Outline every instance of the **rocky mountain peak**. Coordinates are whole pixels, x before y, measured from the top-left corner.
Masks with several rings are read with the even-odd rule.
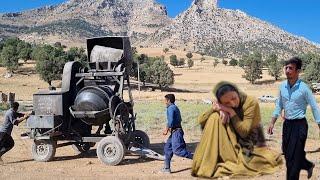
[[[266,55],[270,53],[276,53],[282,56],[291,56],[303,52],[318,50],[320,49],[309,41],[303,38],[295,36],[273,25],[258,19],[238,10],[233,10],[218,8],[218,0],[194,0],[188,9],[173,19],[168,17],[166,7],[160,4],[155,0],[70,0],[59,5],[40,8],[23,12],[11,13],[0,15],[0,38],[11,36],[18,36],[24,39],[32,41],[39,39],[39,42],[48,41],[64,41],[68,44],[78,41],[84,41],[87,37],[113,35],[129,35],[134,46],[153,47],[168,47],[195,52],[201,52],[209,55],[223,57],[240,57],[251,52],[258,51]]]
[[[217,9],[218,7],[218,0],[194,0],[192,4],[192,6],[197,6],[197,8],[204,10],[210,10]]]
[[[275,53],[282,57],[288,57],[293,56],[302,52],[315,51],[320,50],[309,41],[305,39],[286,32],[279,28],[273,25],[246,14],[242,11],[219,8],[217,6],[217,0],[194,0],[191,7],[176,17],[173,23],[165,27],[158,30],[145,41],[139,43],[149,47],[171,47],[177,49],[182,49],[187,51],[200,52],[214,56],[236,58],[249,53],[257,51],[265,55]]]

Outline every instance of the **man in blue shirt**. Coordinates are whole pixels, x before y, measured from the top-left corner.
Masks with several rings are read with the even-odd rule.
[[[306,159],[306,154],[304,150],[308,132],[308,125],[305,116],[308,103],[311,107],[314,118],[320,129],[320,112],[316,100],[307,84],[306,84],[298,77],[301,70],[302,62],[300,58],[294,57],[285,62],[285,72],[287,79],[280,86],[279,98],[276,104],[276,108],[273,114],[271,122],[268,129],[268,134],[273,134],[274,125],[282,110],[284,110],[284,116],[285,120],[283,125],[282,144],[282,149],[286,160],[287,172],[287,180],[295,180],[299,179],[300,170],[307,170],[308,174],[308,178],[311,178],[313,169],[315,165]]]
[[[169,131],[171,133],[164,147],[165,159],[165,165],[162,171],[166,173],[171,173],[171,169],[170,164],[173,154],[174,154],[181,157],[185,157],[191,159],[192,159],[193,155],[193,154],[186,150],[186,144],[183,137],[184,133],[182,128],[181,125],[181,116],[179,108],[174,104],[175,102],[175,98],[174,94],[167,94],[165,97],[165,103],[167,107],[167,125],[163,132],[163,135],[167,135]]]
[[[29,117],[29,114],[25,114],[19,113],[17,111],[19,107],[19,103],[17,102],[13,102],[12,106],[5,114],[4,118],[4,122],[2,126],[0,126],[0,164],[3,164],[3,162],[1,158],[1,156],[7,152],[11,149],[12,149],[14,145],[14,141],[11,135],[12,131],[14,125],[17,125]]]

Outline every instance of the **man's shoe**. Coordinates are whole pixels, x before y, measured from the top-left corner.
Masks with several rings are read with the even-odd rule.
[[[164,173],[170,174],[171,173],[171,169],[169,168],[163,168],[162,167],[161,172]]]
[[[307,171],[308,175],[307,177],[309,180],[312,176],[314,167],[315,167],[315,165],[313,162],[312,165]]]

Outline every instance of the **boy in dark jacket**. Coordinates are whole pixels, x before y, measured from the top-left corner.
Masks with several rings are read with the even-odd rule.
[[[169,131],[171,133],[164,147],[165,159],[165,165],[163,169],[162,168],[162,172],[167,173],[171,173],[171,169],[170,164],[173,154],[177,155],[178,156],[187,158],[191,159],[193,158],[193,154],[186,150],[186,144],[183,137],[184,133],[181,124],[181,116],[179,108],[174,104],[175,102],[175,98],[174,94],[167,94],[165,97],[165,103],[167,107],[167,125],[163,132],[163,135],[167,135]]]

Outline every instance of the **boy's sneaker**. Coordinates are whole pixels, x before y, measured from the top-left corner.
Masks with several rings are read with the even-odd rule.
[[[163,168],[162,167],[161,172],[164,173],[170,174],[171,173],[171,169],[169,168]]]

